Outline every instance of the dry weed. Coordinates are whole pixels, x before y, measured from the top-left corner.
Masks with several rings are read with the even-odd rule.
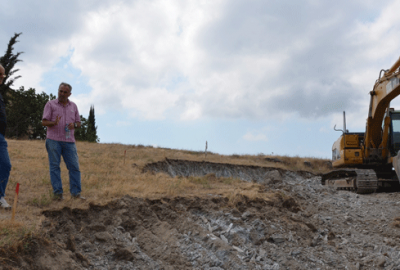
[[[34,228],[30,228],[26,226],[24,226],[24,224],[20,222],[13,222],[10,220],[0,220],[0,246],[8,245],[12,244],[15,240],[15,239],[19,239],[23,238],[27,234],[32,233]]]

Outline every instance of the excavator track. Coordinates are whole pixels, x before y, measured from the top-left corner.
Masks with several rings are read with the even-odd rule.
[[[374,170],[370,169],[340,169],[329,172],[323,175],[321,181],[322,185],[328,185],[336,187],[336,189],[341,190],[350,190],[355,192],[359,194],[368,194],[376,192],[378,189],[378,179],[376,174]]]

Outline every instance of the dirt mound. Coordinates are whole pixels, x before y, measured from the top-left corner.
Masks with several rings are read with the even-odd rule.
[[[267,184],[271,182],[280,182],[285,174],[294,172],[284,170],[279,168],[255,166],[231,164],[225,163],[202,162],[185,160],[170,159],[166,159],[162,161],[148,164],[143,168],[143,172],[155,172],[157,173],[161,172],[166,173],[172,177],[181,176],[185,177],[194,176],[204,176],[208,174],[213,174],[217,177],[235,178],[250,182],[254,181],[261,184]],[[307,178],[316,176],[309,172],[303,171],[295,173]]]

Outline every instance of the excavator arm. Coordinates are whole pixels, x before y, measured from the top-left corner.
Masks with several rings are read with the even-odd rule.
[[[364,148],[364,158],[367,163],[369,162],[380,161],[388,158],[389,152],[387,149],[387,143],[390,119],[387,113],[384,124],[384,128],[382,131],[382,124],[386,114],[389,110],[390,102],[400,94],[400,72],[396,70],[400,67],[400,57],[393,66],[388,70],[382,70],[384,73],[382,77],[380,76],[376,82],[373,89],[370,93],[370,103],[365,135]]]

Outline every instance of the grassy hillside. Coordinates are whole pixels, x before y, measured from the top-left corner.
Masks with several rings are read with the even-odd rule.
[[[259,189],[266,189],[258,184],[245,182],[235,179],[216,179],[212,177],[194,178],[170,177],[164,174],[141,173],[144,164],[160,161],[166,158],[199,161],[205,160],[204,153],[191,151],[118,144],[98,144],[79,142],[77,144],[82,176],[82,195],[86,197],[86,201],[71,199],[69,192],[68,172],[63,161],[61,167],[64,192],[64,200],[60,202],[52,200],[52,190],[50,182],[47,154],[44,141],[26,141],[8,140],[12,168],[10,180],[7,187],[6,198],[11,205],[13,201],[16,184],[20,182],[20,192],[15,223],[11,224],[11,211],[0,210],[0,246],[11,244],[23,237],[36,232],[43,219],[41,212],[45,210],[65,207],[80,208],[87,208],[89,203],[104,204],[115,198],[128,194],[134,197],[149,198],[155,198],[179,196],[207,196],[207,194],[219,194],[228,198],[234,203],[243,195],[250,197],[260,197],[266,199],[272,195],[267,192],[260,193]],[[327,160],[312,158],[288,157],[284,156],[244,155],[223,155],[208,153],[206,161],[212,162],[274,167],[290,170],[305,170],[315,173],[320,173],[328,171]]]

